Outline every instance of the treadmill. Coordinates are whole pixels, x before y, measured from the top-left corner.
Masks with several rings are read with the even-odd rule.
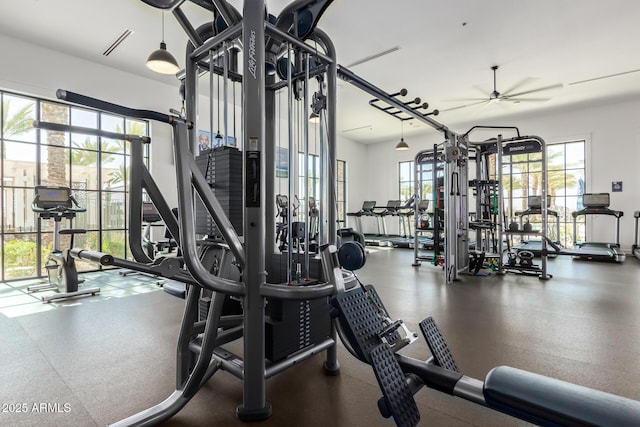
[[[634,212],[635,224],[635,234],[634,243],[632,247],[632,252],[635,257],[640,260],[640,244],[639,237],[640,239],[639,233],[640,211],[636,211]]]
[[[609,209],[610,201],[609,193],[583,193],[583,209],[572,213],[573,219],[573,232],[574,248],[570,250],[565,249],[561,251],[564,254],[571,255],[578,259],[601,261],[608,261],[621,263],[625,260],[626,255],[620,248],[620,219],[623,215],[623,212]],[[587,215],[606,215],[616,217],[616,243],[577,242],[576,221],[578,217]]]
[[[355,217],[357,224],[357,232],[362,233],[365,237],[365,244],[371,246],[390,246],[390,243],[384,239],[386,232],[385,222],[381,221],[381,216],[375,209],[381,209],[376,207],[376,201],[364,201],[361,209],[357,212],[351,213],[347,213],[347,217]],[[361,217],[372,217],[376,219],[377,230],[378,230],[377,234],[364,234],[362,224]]]
[[[519,218],[519,230],[524,230],[523,225],[523,218],[533,215],[541,215],[541,206],[542,196],[538,195],[528,196],[527,202],[528,206],[527,210],[515,212],[514,215]],[[531,251],[535,257],[540,257],[542,250],[542,241],[535,239],[533,240],[523,240],[517,245],[512,246],[513,249]],[[560,219],[557,211],[547,209],[547,216],[551,216],[555,217],[556,226],[555,233],[556,240],[551,242],[556,245],[547,245],[547,255],[554,257],[558,255],[557,247],[559,247],[559,243]],[[547,195],[547,206],[550,206],[551,202],[551,196]]]

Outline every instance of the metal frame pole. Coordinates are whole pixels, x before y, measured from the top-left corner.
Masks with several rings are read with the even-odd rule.
[[[498,183],[498,199],[499,211],[496,225],[498,237],[498,273],[500,274],[504,273],[503,266],[503,249],[504,215],[504,204],[503,187],[502,183],[503,181],[502,140],[502,135],[498,135],[496,142],[496,170]]]
[[[293,123],[293,93],[292,68],[292,50],[290,45],[287,45],[287,97],[288,101],[287,112],[288,136],[288,194],[289,208],[287,212],[287,283],[292,283],[293,277],[292,273],[293,265],[293,232],[292,222],[293,218],[293,202],[295,194],[295,178],[296,173],[295,164],[295,149]]]
[[[228,129],[228,92],[229,70],[229,50],[227,41],[224,41],[222,46],[223,46],[223,80],[224,78],[223,87],[223,101],[224,99],[223,108],[223,137],[224,139],[222,143],[223,145],[227,145],[228,140],[229,136]]]
[[[542,165],[541,169],[542,173],[541,181],[542,189],[541,193],[542,197],[541,204],[542,227],[541,232],[541,264],[542,272],[540,278],[545,280],[552,277],[547,273],[547,263],[548,259],[547,248],[548,247],[547,242],[548,213],[547,196],[548,191],[547,184],[547,162],[546,143],[541,137],[533,137],[541,143],[541,159]]]
[[[265,327],[264,323],[265,299],[261,294],[261,289],[266,282],[265,259],[265,204],[264,183],[266,179],[265,151],[265,22],[265,0],[244,1],[243,16],[243,33],[242,38],[245,51],[243,58],[243,117],[245,161],[245,199],[244,231],[246,264],[243,274],[246,293],[243,300],[244,316],[244,356],[243,403],[236,410],[237,417],[244,421],[264,420],[271,415],[271,405],[266,401],[265,354]]]
[[[215,138],[214,129],[214,88],[215,63],[213,50],[209,50],[209,55],[209,118],[210,121],[209,126],[210,131],[209,136],[209,140],[210,148],[213,148],[214,145],[213,140]],[[199,149],[193,153],[195,154],[199,154]],[[216,92],[216,97],[220,96],[220,94]]]
[[[303,116],[304,162],[304,186],[305,214],[304,218],[305,230],[304,275],[307,280],[309,277],[309,261],[310,244],[309,213],[309,178],[308,180],[309,165],[309,98],[308,94],[309,90],[309,55],[305,52],[303,61],[305,69],[304,84],[304,95],[303,99],[304,105],[303,111]]]
[[[337,170],[337,129],[336,124],[337,86],[338,68],[336,58],[336,51],[332,41],[324,32],[316,28],[314,32],[314,37],[323,47],[326,53],[326,58],[319,54],[313,53],[324,59],[329,59],[330,61],[326,71],[327,87],[326,114],[327,131],[326,138],[326,152],[325,148],[325,138],[323,138],[324,125],[323,120],[323,114],[320,114],[320,154],[321,162],[325,161],[325,165],[321,165],[321,170],[326,173],[321,175],[321,180],[326,183],[327,190],[321,199],[324,203],[320,209],[327,214],[319,224],[320,243],[335,243],[337,236],[337,197],[335,188],[336,184]],[[323,227],[326,221],[327,226]]]

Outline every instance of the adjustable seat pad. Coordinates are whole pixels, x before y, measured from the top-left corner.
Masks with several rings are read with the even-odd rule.
[[[499,366],[490,371],[486,378],[483,393],[488,406],[514,416],[542,425],[585,426],[640,426],[640,402],[600,391],[506,366]]]

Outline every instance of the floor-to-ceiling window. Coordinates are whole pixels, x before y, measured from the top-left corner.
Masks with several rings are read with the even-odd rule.
[[[97,111],[0,91],[1,108],[0,137],[2,187],[2,259],[2,280],[7,280],[45,275],[44,266],[47,254],[51,251],[53,243],[53,220],[39,220],[31,209],[34,185],[50,185],[70,187],[79,203],[88,211],[79,213],[72,223],[64,220],[61,224],[61,228],[84,228],[88,233],[75,236],[74,246],[107,252],[119,257],[127,257],[127,220],[128,170],[130,163],[129,143],[84,134],[34,129],[34,120],[148,136],[149,123]],[[61,243],[62,249],[70,245],[70,236],[63,236]],[[96,269],[93,265],[78,263],[78,270]]]
[[[320,188],[320,159],[318,155],[310,154],[308,157],[308,169],[306,175],[304,173],[304,154],[299,152],[298,163],[299,161],[298,174],[298,201],[294,199],[294,203],[299,205],[297,212],[299,218],[303,218],[307,210],[303,199],[305,178],[307,180],[309,196],[314,198],[319,209],[323,208],[319,206]],[[329,187],[328,191],[335,191],[335,196],[337,212],[337,221],[341,224],[345,224],[346,212],[346,162],[342,160],[337,160],[336,180],[335,187],[333,185]]]
[[[414,165],[414,161],[407,161],[405,162],[399,162],[399,196],[400,200],[408,200],[413,196],[415,192]]]
[[[560,217],[559,241],[566,247],[571,247],[573,243],[573,220],[572,213],[583,208],[582,203],[582,195],[585,191],[586,173],[586,144],[584,140],[580,140],[547,145],[548,191],[551,199],[550,208],[556,211]],[[577,217],[577,228],[576,233],[577,241],[586,241],[586,229],[585,216]]]
[[[549,231],[548,236],[566,247],[571,247],[573,243],[573,218],[572,213],[582,208],[581,196],[585,191],[586,165],[585,158],[586,144],[584,140],[547,144],[547,185],[549,200],[548,208],[559,216],[559,230],[556,230],[556,218],[553,214],[548,216]],[[517,212],[522,212],[528,208],[528,196],[541,195],[541,153],[535,153],[503,157],[503,186],[505,201],[505,211],[509,221],[514,220]],[[577,241],[584,241],[586,235],[585,216],[577,218]],[[528,218],[534,228],[539,228],[541,220],[539,216],[532,216]]]
[[[403,162],[399,162],[399,183],[398,192],[399,198],[403,203],[409,200],[416,194],[415,177],[416,176],[415,169],[416,166],[414,161],[405,161]],[[433,186],[432,184],[433,176],[431,163],[419,163],[417,173],[420,184],[418,195],[421,200],[428,200],[432,203],[434,195],[432,193]]]

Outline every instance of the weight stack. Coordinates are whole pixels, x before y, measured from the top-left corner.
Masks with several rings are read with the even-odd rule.
[[[295,301],[268,299],[267,310],[270,316],[266,318],[265,329],[265,357],[273,362],[284,359],[290,355],[308,347],[324,341],[330,336],[331,330],[330,303],[327,297],[313,300]]]
[[[243,211],[242,200],[243,196],[242,179],[242,153],[236,147],[222,146],[214,149],[205,151],[196,158],[196,162],[209,184],[222,208],[238,235],[243,235]],[[199,197],[196,197],[196,233],[214,238],[222,236]]]

